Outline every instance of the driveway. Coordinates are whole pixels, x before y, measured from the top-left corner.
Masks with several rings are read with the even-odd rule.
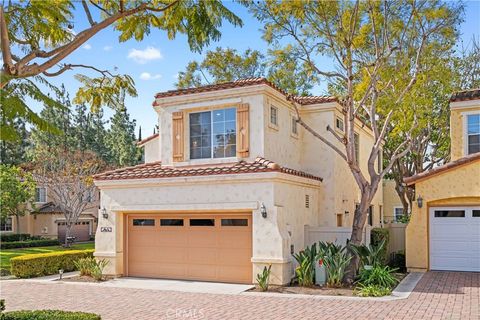
[[[103,319],[245,319],[336,319],[476,319],[480,319],[480,273],[444,272],[428,272],[420,281],[408,299],[391,301],[352,300],[325,298],[308,298],[288,296],[283,297],[254,295],[247,293],[237,295],[225,294],[208,294],[110,287],[63,283],[47,283],[12,281],[2,281],[0,297],[6,300],[7,310],[30,309],[56,309],[86,311],[101,314]]]

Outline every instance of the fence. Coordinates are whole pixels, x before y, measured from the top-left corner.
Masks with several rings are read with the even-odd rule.
[[[319,227],[305,226],[305,245],[310,245],[317,242],[321,241],[328,242],[336,242],[334,243],[345,245],[350,238],[352,230],[351,227]],[[370,241],[370,233],[371,227],[367,226],[363,232],[363,239],[362,243],[369,245]]]
[[[405,252],[405,231],[407,224],[403,223],[390,223],[383,226],[388,229],[389,229],[390,240],[389,241],[389,253],[397,252],[400,251]]]

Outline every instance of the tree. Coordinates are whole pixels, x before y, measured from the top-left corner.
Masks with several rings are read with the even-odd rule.
[[[412,91],[428,66],[429,59],[424,59],[426,51],[429,56],[440,55],[451,48],[458,36],[455,30],[459,23],[462,5],[437,1],[369,1],[281,2],[271,1],[250,3],[253,12],[264,24],[264,38],[270,43],[280,48],[286,39],[292,40],[291,57],[308,64],[315,73],[330,83],[330,87],[336,89],[344,111],[345,135],[339,135],[329,126],[327,130],[336,143],[327,138],[303,120],[297,104],[292,100],[292,105],[297,111],[297,122],[309,132],[334,150],[347,164],[360,190],[360,202],[354,214],[350,241],[357,245],[361,243],[363,230],[368,214],[368,209],[385,174],[390,171],[396,160],[406,155],[411,147],[411,131],[405,134],[381,169],[374,165],[382,151],[382,144],[394,126],[392,121],[403,112],[402,103],[412,97]],[[355,122],[360,117],[371,127],[375,141],[369,153],[365,172],[355,154]],[[416,114],[413,105],[404,116],[412,129],[416,127]],[[346,280],[352,282],[358,260],[352,258]],[[320,57],[330,58],[334,68],[327,69],[320,63]]]
[[[217,47],[215,51],[207,51],[205,57],[201,62],[191,61],[186,67],[185,71],[179,72],[176,87],[181,88],[197,87],[209,84],[234,81],[247,78],[266,77],[280,88],[292,94],[307,94],[317,80],[315,76],[303,65],[298,63],[294,60],[285,59],[289,54],[289,52],[274,50],[269,51],[268,58],[263,54],[257,50],[248,49],[242,53],[238,53],[236,49]]]
[[[41,152],[42,156],[33,164],[35,179],[40,183],[48,188],[49,194],[55,204],[59,206],[64,215],[66,223],[66,227],[65,246],[69,246],[68,238],[70,237],[71,229],[78,220],[81,214],[90,203],[88,200],[95,190],[95,186],[93,182],[93,175],[105,169],[105,164],[93,152],[85,151],[84,152],[59,149],[55,150],[49,150],[43,149]]]
[[[199,0],[97,1],[72,1],[50,1],[13,1],[3,2],[0,6],[0,34],[3,65],[0,71],[0,89],[3,100],[1,104],[2,115],[10,120],[20,118],[45,130],[55,130],[29,108],[25,101],[24,95],[49,103],[53,103],[37,84],[50,86],[44,77],[54,77],[73,69],[85,69],[97,73],[99,77],[91,78],[80,74],[75,76],[82,85],[75,97],[75,104],[88,103],[94,111],[103,106],[112,106],[120,90],[124,90],[130,95],[135,96],[136,92],[133,79],[129,76],[116,74],[98,67],[77,63],[64,63],[65,59],[89,40],[104,29],[111,26],[119,33],[119,41],[124,42],[133,39],[140,41],[154,29],[164,30],[172,40],[178,34],[186,34],[191,50],[199,51],[212,40],[218,40],[221,35],[219,29],[224,19],[236,26],[242,26],[242,21],[218,0],[203,1]],[[72,22],[81,14],[87,17],[89,26],[77,33],[73,32]],[[14,140],[18,138],[13,127],[2,128],[2,139]]]
[[[8,217],[16,216],[17,233],[19,233],[19,217],[24,215],[29,209],[34,207],[35,194],[36,190],[36,183],[31,174],[24,171],[18,167],[8,165],[0,164],[0,218],[3,223]]]
[[[29,133],[26,128],[25,121],[21,118],[10,120],[3,118],[5,117],[0,116],[0,120],[9,121],[12,123],[7,125],[12,127],[18,135],[20,141],[10,141],[0,140],[0,162],[3,164],[18,165],[26,161],[26,156],[28,151],[29,145]],[[4,124],[0,125],[4,127]]]

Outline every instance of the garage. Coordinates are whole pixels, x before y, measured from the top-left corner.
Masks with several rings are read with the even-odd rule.
[[[75,242],[84,241],[89,241],[90,239],[90,221],[77,221],[72,227],[70,232],[70,236],[75,237]],[[58,238],[61,243],[65,242],[66,228],[66,224],[67,223],[59,221],[61,222],[57,222],[58,230]]]
[[[430,209],[430,270],[436,270],[465,271],[480,271],[480,207],[466,207],[438,207]]]
[[[213,213],[165,214],[126,214],[125,240],[126,256],[126,274],[130,276],[160,278],[196,280],[240,283],[252,283],[252,228],[251,213]]]

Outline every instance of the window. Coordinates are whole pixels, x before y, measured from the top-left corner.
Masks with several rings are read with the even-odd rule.
[[[236,154],[236,108],[230,108],[228,109],[220,109],[206,112],[192,113],[189,115],[190,125],[190,159],[219,158],[234,157]]]
[[[270,106],[270,123],[275,126],[278,126],[278,108],[274,106]]]
[[[472,213],[472,217],[480,217],[480,210],[473,210]]]
[[[358,133],[354,133],[354,141],[355,155],[357,164],[361,161],[359,161],[360,159],[360,141]]]
[[[297,134],[298,136],[298,125],[297,120],[295,116],[292,116],[291,119],[291,133],[296,136]]]
[[[394,207],[393,214],[394,222],[400,221],[399,220],[403,215],[403,207]]]
[[[0,231],[12,231],[12,219],[11,217],[7,217],[2,221],[0,223]]]
[[[344,132],[344,123],[342,119],[338,117],[336,117],[336,128],[343,132]]]
[[[337,216],[337,227],[342,227],[343,225],[343,214],[339,214],[335,215]]]
[[[221,225],[224,226],[248,226],[248,219],[221,219]]]
[[[163,226],[183,226],[184,224],[184,220],[182,219],[161,219],[160,221],[160,225]]]
[[[36,189],[35,200],[36,202],[41,203],[45,203],[46,201],[46,188],[44,187],[37,187]]]
[[[155,224],[155,220],[153,219],[133,219],[133,225],[136,226],[154,226]]]
[[[438,218],[442,218],[444,217],[448,218],[455,217],[465,217],[465,211],[463,210],[435,210],[434,215],[434,217]]]
[[[471,154],[480,152],[480,114],[473,114],[467,116],[467,154]]]
[[[373,211],[374,213],[373,205],[371,205],[370,207],[369,205],[368,214],[368,224],[371,226],[373,226]]]
[[[215,219],[190,219],[190,226],[215,226]]]

